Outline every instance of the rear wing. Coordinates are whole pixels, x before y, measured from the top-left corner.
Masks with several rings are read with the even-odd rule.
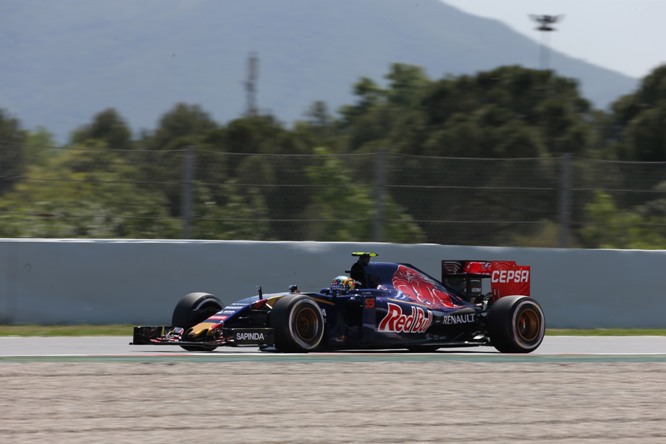
[[[452,260],[442,260],[442,282],[455,289],[460,289],[464,296],[474,299],[482,296],[482,282],[484,278],[490,278],[490,289],[493,300],[510,295],[521,295],[530,296],[530,281],[531,273],[530,266],[519,265],[514,261],[453,260]]]

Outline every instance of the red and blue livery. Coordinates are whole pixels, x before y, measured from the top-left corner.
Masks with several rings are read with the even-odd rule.
[[[225,307],[219,299],[209,293],[191,293],[183,297],[175,307],[170,326],[138,326],[134,328],[133,345],[178,345],[189,351],[211,351],[220,346],[258,345],[261,349],[283,352],[312,352],[330,350],[395,349],[428,352],[443,348],[493,345],[501,353],[529,353],[538,348],[545,334],[545,318],[540,304],[530,296],[530,266],[517,265],[514,261],[442,260],[440,281],[410,264],[370,261],[377,254],[368,252],[355,252],[356,261],[345,275],[337,276],[330,285],[316,292],[301,292],[294,284],[287,292],[264,294],[260,288],[258,294],[237,301]]]

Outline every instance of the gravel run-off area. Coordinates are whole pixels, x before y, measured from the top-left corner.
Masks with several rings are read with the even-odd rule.
[[[151,363],[103,362],[4,362],[0,364],[0,442],[7,443],[282,443],[662,443],[666,442],[666,363],[611,363],[375,362],[295,362],[279,363],[247,362],[155,362]]]

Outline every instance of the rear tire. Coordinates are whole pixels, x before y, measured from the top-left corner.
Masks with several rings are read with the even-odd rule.
[[[188,294],[179,301],[174,310],[172,317],[172,326],[176,327],[180,327],[186,330],[198,324],[221,310],[224,306],[219,299],[214,296],[207,293],[196,292]],[[187,351],[213,351],[218,347],[209,345],[193,346],[180,346]]]
[[[507,296],[499,299],[491,306],[487,318],[488,332],[493,346],[502,353],[529,353],[538,348],[542,341],[545,333],[545,318],[539,303],[530,297],[522,296]]]
[[[285,352],[307,352],[315,350],[323,340],[325,327],[323,314],[317,303],[308,296],[297,294],[283,297],[276,302],[269,316],[269,326],[274,329],[275,341],[275,346],[278,351]]]

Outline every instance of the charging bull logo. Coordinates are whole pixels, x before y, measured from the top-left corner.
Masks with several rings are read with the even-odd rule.
[[[402,265],[399,265],[392,279],[392,282],[395,289],[400,291],[409,297],[426,305],[436,307],[443,307],[452,308],[459,307],[452,300],[450,295],[425,276],[416,271]]]
[[[378,331],[383,332],[408,333],[425,333],[432,323],[433,319],[433,315],[429,310],[413,306],[411,308],[411,313],[408,315],[404,313],[401,306],[392,303],[388,303],[388,310],[387,314],[381,321],[379,325]]]

